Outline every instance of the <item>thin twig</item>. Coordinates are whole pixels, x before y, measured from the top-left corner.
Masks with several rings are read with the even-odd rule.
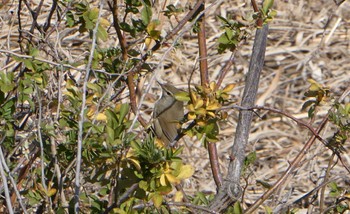
[[[12,206],[11,199],[9,192],[8,184],[7,180],[3,166],[4,165],[6,164],[1,147],[0,148],[0,157],[1,161],[0,166],[0,173],[3,185],[3,186],[5,193],[5,198],[7,206],[7,208],[10,214],[14,214]],[[4,141],[5,137],[5,134],[1,142],[2,143]]]
[[[234,54],[236,53],[232,52],[230,58],[225,64],[216,83],[216,89],[220,88],[221,85],[229,69],[230,69],[234,62]]]
[[[172,206],[183,206],[194,209],[195,210],[202,211],[206,213],[216,214],[220,214],[219,213],[202,206],[192,204],[192,203],[175,202],[168,202],[165,204]],[[194,212],[197,213],[199,212]]]
[[[312,145],[313,145],[316,139],[316,135],[312,135],[308,141],[301,150],[303,152],[299,152],[299,153],[294,159],[291,163],[290,165],[284,173],[272,187],[266,192],[251,206],[244,212],[246,213],[252,213],[268,198],[278,189],[280,185],[286,181],[293,173],[297,168],[299,166],[300,162],[307,153]],[[324,117],[324,118],[316,131],[318,133],[323,129],[325,125],[328,121],[328,116]]]
[[[87,85],[91,68],[92,61],[96,45],[97,39],[97,32],[100,21],[101,16],[104,3],[104,1],[102,0],[100,3],[98,18],[96,22],[96,24],[93,30],[93,35],[91,49],[90,48],[90,53],[86,67],[86,71],[83,85],[81,110],[80,113],[80,118],[78,124],[79,128],[78,132],[77,153],[77,154],[75,181],[74,205],[74,211],[75,213],[79,213],[79,205],[80,183],[80,172],[82,161],[83,128],[84,120],[84,115],[86,104],[86,99]]]
[[[328,121],[329,112],[323,119],[320,124],[316,130],[317,135],[313,134],[301,150],[291,163],[290,165],[284,173],[272,187],[266,192],[250,207],[244,212],[247,213],[251,213],[253,212],[268,198],[277,190],[279,186],[287,180],[299,166],[301,161],[307,153],[316,140],[319,135],[320,131],[323,130],[324,127]],[[343,93],[338,100],[338,102],[342,102],[343,100],[349,92],[350,91],[350,87],[348,87]]]
[[[11,55],[16,56],[20,58],[27,59],[35,60],[53,65],[54,66],[61,66],[67,68],[68,68],[79,71],[86,71],[86,68],[81,68],[75,67],[69,64],[64,64],[58,63],[45,59],[28,55],[19,54],[12,51],[11,51],[0,49],[0,53],[5,53]],[[94,70],[92,71],[102,73],[109,76],[124,76],[128,73],[120,74],[115,74],[109,73],[103,70]],[[0,70],[3,70],[5,68],[0,68]]]
[[[42,138],[41,130],[42,112],[42,106],[41,95],[40,90],[38,86],[36,86],[37,97],[38,105],[38,118],[37,129],[38,139],[40,147],[40,151],[41,175],[41,182],[44,189],[47,193],[47,188],[45,174],[45,166],[44,159],[45,161],[44,154],[44,146]],[[46,201],[50,202],[51,204],[51,201],[47,195],[46,196]]]
[[[328,164],[327,170],[323,179],[325,184],[326,182],[327,184],[330,175],[330,171],[332,167],[333,163],[333,160],[335,156],[335,152],[334,151],[330,158]],[[324,213],[324,209],[325,195],[326,185],[324,185],[324,187],[323,185],[321,189],[320,200],[320,213]]]
[[[51,24],[51,20],[54,13],[56,9],[57,5],[57,0],[53,0],[53,3],[48,16],[47,17],[46,21],[43,28],[44,32],[46,32],[49,28]]]
[[[12,174],[7,165],[6,162],[1,146],[0,147],[0,158],[1,162],[0,164],[3,166],[4,170],[7,174],[13,187],[15,193],[19,203],[22,209],[23,213],[27,214],[28,213],[24,204],[22,198],[18,189],[16,185],[16,183],[12,175]],[[0,144],[2,143],[6,136],[5,134]],[[6,182],[4,181],[3,181],[4,183]],[[5,185],[4,188],[6,188]]]

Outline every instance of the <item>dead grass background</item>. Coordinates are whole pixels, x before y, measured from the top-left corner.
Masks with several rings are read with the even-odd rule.
[[[301,119],[308,120],[306,111],[301,111],[301,106],[305,100],[303,94],[308,88],[307,78],[312,78],[325,85],[329,86],[333,96],[338,97],[350,84],[350,1],[346,1],[338,8],[332,0],[291,0],[289,1],[275,1],[274,9],[279,13],[270,25],[264,69],[260,81],[257,104],[264,105],[283,110]],[[281,116],[267,112],[259,112],[260,118],[255,117],[251,130],[250,143],[247,153],[257,151],[257,162],[249,169],[250,175],[241,183],[247,185],[244,197],[245,204],[253,203],[266,189],[256,182],[260,180],[273,184],[285,170],[310,136],[310,132],[298,126],[292,121]],[[331,157],[331,152],[320,143],[316,142],[295,174],[265,205],[275,207],[279,204],[292,204],[319,185],[322,180]],[[167,66],[156,68],[157,79],[168,81],[181,88],[185,88],[191,72],[196,69],[191,83],[199,84],[197,39],[194,34],[186,31],[178,41],[179,45],[168,53],[162,62],[161,60],[168,49],[164,48],[155,53],[151,60],[156,67],[159,63]],[[216,80],[224,64],[230,58],[230,53],[219,55],[216,50],[216,40],[222,32],[216,15],[226,16],[230,15],[241,21],[253,11],[249,1],[210,1],[207,5],[213,4],[206,14],[209,71],[211,82]],[[87,34],[81,34],[75,29],[66,29],[62,21],[47,40],[55,48],[51,48],[45,43],[40,47],[48,54],[42,57],[53,60],[53,53],[56,48],[70,63],[82,61],[89,53],[89,39]],[[180,144],[185,145],[183,157],[186,161],[196,167],[195,175],[185,183],[186,192],[192,194],[198,191],[215,192],[216,188],[212,177],[207,153],[200,143],[186,137]],[[18,38],[17,1],[8,1],[0,11],[0,49],[19,53]],[[239,102],[244,86],[244,76],[247,72],[254,36],[254,29],[250,28],[251,34],[245,43],[240,46],[235,56],[235,63],[224,80],[223,85],[234,82],[237,86],[232,93],[232,99]],[[232,110],[226,123],[220,124],[220,142],[217,143],[222,173],[226,174],[238,114],[236,110]],[[155,84],[143,102],[141,114],[149,120],[159,86],[150,81],[150,74],[141,81],[145,85]],[[349,174],[338,161],[331,170],[330,179],[335,181],[341,186],[348,189],[350,183]],[[16,63],[1,52],[0,69],[9,71]],[[99,44],[106,47],[119,46],[114,28],[109,28],[109,41]],[[33,21],[24,7],[22,13],[22,28],[28,30]],[[51,1],[44,1],[44,9],[39,17],[39,24],[44,23],[51,6]],[[317,201],[314,209],[312,204],[295,204],[291,206],[299,208],[301,213],[307,210],[317,211]],[[329,106],[325,106],[319,111],[315,124],[319,122],[326,113]],[[330,124],[321,135],[328,138],[335,131]],[[346,164],[350,166],[349,145],[342,155]],[[103,16],[112,23],[112,18],[106,4]],[[166,21],[163,27],[165,32],[171,31],[171,25]],[[192,1],[176,1],[185,7]],[[34,0],[29,3],[35,8],[39,1]],[[53,82],[49,84],[53,88],[62,87]],[[77,71],[75,78],[80,81],[79,73]],[[176,20],[172,19],[172,25],[177,24]],[[350,101],[349,95],[345,102]],[[91,2],[93,6],[98,2]]]

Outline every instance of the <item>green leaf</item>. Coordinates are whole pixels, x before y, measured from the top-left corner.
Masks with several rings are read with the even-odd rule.
[[[155,207],[159,208],[163,201],[163,196],[159,194],[157,194],[157,193],[153,195],[152,200]]]
[[[115,138],[114,133],[114,129],[110,128],[112,127],[107,126],[106,128],[107,140],[108,143],[113,144]]]
[[[188,92],[180,92],[175,94],[175,99],[179,101],[185,102],[190,101],[190,97]]]
[[[122,123],[125,118],[126,114],[127,115],[129,111],[129,105],[125,103],[121,105],[120,112],[119,122]]]
[[[141,12],[141,19],[143,23],[143,24],[147,26],[150,22],[152,17],[152,12],[151,7],[145,4]]]
[[[97,37],[103,41],[107,41],[108,37],[108,35],[107,31],[103,26],[99,25],[98,28],[97,33]]]
[[[274,1],[275,0],[264,0],[263,4],[263,8],[261,9],[263,9],[263,13],[266,15],[270,9],[271,8],[272,8]]]
[[[4,82],[0,81],[0,90],[4,93],[6,93],[13,90],[15,88],[16,84],[13,82],[6,82],[8,81]]]
[[[75,20],[74,15],[71,11],[67,11],[66,16],[66,22],[68,27],[73,27],[75,24]]]
[[[236,201],[234,205],[234,212],[232,213],[238,214],[242,214],[243,212],[242,208],[239,201]]]
[[[2,104],[2,107],[0,108],[0,112],[2,116],[3,117],[8,120],[11,119],[12,119],[13,113],[14,115],[15,107],[15,100],[16,102],[15,98],[11,98],[13,99],[9,99],[6,103]]]
[[[30,70],[34,71],[33,59],[24,59],[23,61],[27,69],[28,68]]]

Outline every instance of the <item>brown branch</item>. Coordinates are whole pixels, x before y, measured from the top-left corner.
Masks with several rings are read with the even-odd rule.
[[[49,28],[51,24],[51,20],[55,10],[56,10],[57,4],[57,0],[53,0],[53,3],[48,16],[44,25],[43,29],[44,33],[45,31],[46,33]]]
[[[117,33],[118,39],[119,40],[123,58],[123,59],[125,63],[128,59],[128,48],[126,40],[123,34],[122,34],[118,18],[118,2],[117,0],[113,0],[112,12],[113,16],[113,21],[114,21],[113,25]],[[136,98],[135,85],[133,80],[134,78],[135,71],[133,71],[134,69],[128,73],[127,78],[127,83],[129,91],[130,97],[130,102],[131,108],[134,114],[137,115],[137,111],[138,111],[137,107]],[[147,122],[143,119],[141,115],[138,115],[137,119],[143,127],[147,127]],[[137,67],[136,65],[134,68]]]
[[[332,150],[339,159],[342,164],[349,173],[350,173],[350,169],[349,168],[344,162],[342,158],[339,153],[330,148],[327,141],[322,138],[317,132],[310,124],[310,123],[300,120],[288,113],[284,112],[280,110],[267,107],[260,106],[256,106],[248,108],[239,107],[237,106],[233,106],[236,108],[246,110],[255,110],[253,109],[260,110],[265,110],[280,114],[285,116],[291,119],[297,123],[299,125],[305,127],[310,131],[311,131],[314,136],[319,140],[327,147]]]
[[[261,15],[256,2],[255,0],[251,0],[252,5],[255,13],[259,13],[259,17],[256,22],[256,24],[258,27],[262,27],[263,21],[261,17]]]
[[[199,57],[200,69],[200,73],[201,85],[204,87],[208,87],[209,83],[208,67],[207,58],[206,40],[205,27],[205,14],[203,14],[198,20],[199,31],[198,32]],[[222,180],[219,163],[217,151],[216,144],[211,142],[208,142],[208,151],[213,177],[217,187],[218,189],[222,184]],[[197,12],[198,14],[204,11],[205,7],[204,3],[202,3]]]
[[[284,112],[280,110],[268,107],[260,106],[256,106],[252,107],[244,108],[241,109],[250,110],[255,110],[253,109],[260,110],[265,110],[280,114],[285,116],[291,119],[297,123],[299,125],[305,127],[312,132],[313,135],[324,144],[327,145],[327,143],[316,131],[309,123],[301,120],[297,118],[286,112]]]
[[[216,89],[220,88],[221,85],[228,71],[233,64],[234,62],[234,53],[232,53],[229,60],[226,63],[221,72],[217,82],[216,85]]]
[[[180,31],[189,20],[193,18],[193,17],[201,6],[204,4],[204,0],[199,0],[194,6],[192,10],[181,20],[178,24],[165,38],[162,42],[163,43],[170,39]]]
[[[193,16],[204,1],[205,0],[199,0],[193,8],[178,24],[172,31],[168,33],[166,37],[160,42],[156,42],[156,44],[151,48],[152,52],[154,52],[158,50],[162,45],[163,44],[169,40],[181,30],[184,26]],[[137,72],[141,69],[144,64],[144,63],[148,58],[150,55],[150,53],[146,53],[139,62],[132,70],[131,72]]]
[[[258,199],[252,206],[247,209],[244,213],[252,213],[266,200],[280,187],[280,185],[284,183],[293,173],[297,168],[299,165],[301,161],[307,153],[310,148],[314,143],[317,137],[313,134],[308,141],[299,153],[291,163],[287,170],[284,173],[273,186]],[[328,121],[328,114],[322,121],[320,125],[318,127],[316,131],[317,136],[324,127]]]
[[[250,207],[244,212],[247,213],[251,213],[255,210],[268,198],[278,189],[278,187],[288,179],[298,167],[301,161],[307,153],[310,148],[314,143],[318,137],[320,132],[324,127],[328,121],[329,113],[324,117],[324,118],[316,130],[316,135],[311,136],[310,138],[301,151],[295,158],[291,163],[291,164],[286,171],[274,185],[266,192]],[[339,98],[338,102],[342,102],[343,100],[350,91],[350,87],[348,87]]]
[[[198,20],[198,25],[199,29],[198,34],[199,56],[200,73],[201,85],[204,87],[208,87],[209,83],[208,67],[207,58],[206,40],[205,27],[205,14],[203,14]],[[198,10],[200,11],[197,13],[204,11],[205,7],[204,2]]]

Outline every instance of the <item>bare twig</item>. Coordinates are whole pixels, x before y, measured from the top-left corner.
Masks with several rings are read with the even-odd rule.
[[[226,63],[221,72],[217,82],[216,83],[216,89],[220,88],[221,85],[227,73],[230,68],[234,63],[234,56],[235,52],[233,52],[230,57],[230,58]]]
[[[28,55],[19,54],[12,51],[11,51],[0,49],[0,53],[4,53],[15,56],[19,57],[19,58],[36,60],[42,62],[47,63],[54,66],[59,66],[63,67],[68,68],[79,71],[83,71],[87,70],[85,68],[81,68],[75,67],[69,64],[64,64],[58,63],[45,59]],[[99,72],[109,76],[125,76],[126,74],[127,73],[121,74],[114,74],[108,73],[102,70],[94,70],[94,72]],[[5,68],[0,68],[2,70]]]
[[[7,164],[6,163],[2,161],[5,161],[5,158],[3,156],[2,150],[0,146],[1,163],[0,164],[0,173],[5,193],[5,198],[7,206],[7,208],[10,214],[13,214],[14,212],[12,207],[11,198],[9,192],[9,190],[7,180],[5,173],[5,171],[3,165]],[[5,139],[5,136],[4,136],[1,142]]]
[[[335,156],[335,152],[334,151],[330,158],[328,164],[327,170],[323,179],[325,181],[322,183],[328,183],[328,180],[330,175],[330,171],[332,167],[333,163],[333,160]],[[320,213],[324,213],[324,209],[325,195],[326,185],[323,185],[321,189],[320,200]]]
[[[19,203],[22,209],[23,213],[27,214],[28,213],[25,207],[23,202],[19,191],[16,185],[16,183],[12,175],[12,174],[7,165],[6,162],[1,146],[0,147],[0,164],[4,169],[4,170],[7,174],[13,187],[15,193]],[[7,181],[3,180],[4,185],[3,186],[4,188],[7,188],[7,184],[5,187],[6,182]],[[4,136],[0,144],[2,143],[5,138],[5,134]],[[6,189],[5,190],[5,198],[6,196]],[[9,200],[11,200],[10,197]],[[11,202],[10,202],[11,204],[13,203]]]
[[[40,89],[36,86],[37,95],[38,107],[38,119],[37,128],[38,140],[40,147],[40,151],[41,175],[41,182],[44,189],[47,193],[47,188],[45,174],[45,166],[44,159],[45,161],[44,154],[44,146],[42,138],[41,130],[42,114],[42,105]],[[47,195],[46,196],[46,201],[50,202],[51,204],[51,201]]]
[[[284,173],[272,187],[266,192],[250,207],[244,212],[247,213],[251,213],[255,211],[261,204],[275,192],[281,184],[285,182],[293,173],[296,169],[300,163],[300,162],[307,153],[312,145],[313,145],[316,139],[316,135],[312,135],[308,141],[299,153],[291,163],[287,170]],[[328,120],[328,116],[324,117],[324,118],[316,131],[318,133],[323,129]]]
[[[281,184],[285,182],[289,177],[293,175],[293,173],[297,168],[300,164],[301,161],[307,153],[318,137],[320,132],[324,127],[328,121],[329,112],[323,119],[316,130],[316,136],[315,134],[310,137],[310,138],[298,154],[291,163],[290,165],[284,173],[273,186],[258,199],[252,206],[247,209],[245,213],[251,213],[257,209],[261,204],[275,192]],[[338,102],[342,102],[346,95],[347,94],[349,93],[350,87],[348,87],[343,93],[338,100]]]
[[[51,20],[54,13],[56,9],[57,5],[57,0],[53,0],[53,3],[48,16],[47,17],[46,21],[43,28],[44,32],[46,32],[49,28],[51,24]]]
[[[84,116],[86,101],[86,95],[87,85],[91,68],[91,65],[96,45],[97,37],[97,32],[101,16],[104,3],[104,1],[102,0],[100,3],[98,18],[96,22],[96,24],[93,30],[93,34],[92,43],[90,51],[90,53],[86,67],[86,71],[83,86],[82,97],[82,101],[79,121],[78,124],[79,128],[78,132],[77,153],[76,171],[75,178],[75,183],[74,204],[74,209],[75,213],[79,213],[79,205],[80,183],[80,172],[82,161],[83,128],[84,120]]]

